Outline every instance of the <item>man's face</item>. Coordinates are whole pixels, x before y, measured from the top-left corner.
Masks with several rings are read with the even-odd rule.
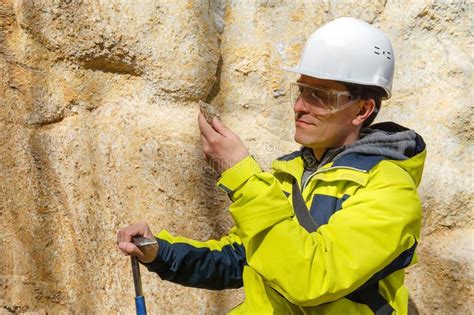
[[[335,148],[354,141],[351,137],[358,132],[358,126],[355,126],[352,122],[359,110],[358,102],[354,102],[354,104],[344,109],[334,113],[330,113],[322,108],[309,105],[300,98],[295,103],[293,107],[295,115],[295,125],[296,129],[294,138],[296,142],[305,146],[315,149]],[[316,87],[340,91],[347,91],[346,87],[341,83],[336,81],[324,80],[302,75],[297,82]]]

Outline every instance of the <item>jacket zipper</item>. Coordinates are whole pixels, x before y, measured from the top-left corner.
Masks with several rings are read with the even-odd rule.
[[[308,176],[308,177],[304,183],[303,184],[301,192],[302,191],[303,191],[307,185],[310,179],[314,176],[320,173],[322,173],[329,170],[340,169],[347,169],[357,171],[364,173],[368,173],[367,172],[366,170],[358,169],[353,167],[343,166],[334,166],[336,167],[331,167],[324,169],[315,171],[315,172]]]

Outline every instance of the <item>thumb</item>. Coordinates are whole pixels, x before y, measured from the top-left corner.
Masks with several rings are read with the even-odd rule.
[[[224,136],[228,136],[232,134],[232,133],[217,117],[213,117],[212,122],[212,127],[220,134]]]

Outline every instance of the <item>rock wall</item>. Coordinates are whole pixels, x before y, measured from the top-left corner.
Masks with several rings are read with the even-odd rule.
[[[267,169],[272,159],[297,147],[292,138],[291,108],[288,98],[288,86],[295,76],[281,71],[278,67],[295,64],[306,39],[319,26],[339,16],[354,16],[381,27],[392,40],[396,55],[396,70],[393,98],[385,103],[378,120],[394,120],[423,134],[428,147],[428,159],[420,191],[424,208],[424,227],[419,249],[419,264],[407,270],[407,282],[412,294],[410,309],[413,314],[469,314],[473,308],[473,244],[472,208],[473,182],[469,173],[473,163],[472,24],[472,3],[468,1],[402,1],[392,0],[334,1],[247,0],[235,1],[49,1],[1,0],[0,8],[0,314],[19,313],[129,314],[134,312],[133,286],[129,261],[115,249],[115,231],[132,221],[147,220],[155,231],[165,228],[174,233],[203,240],[224,235],[233,223],[225,210],[229,203],[226,196],[214,187],[217,175],[203,162],[196,119],[200,99],[209,102],[220,114],[226,124],[239,134],[262,166]],[[243,300],[242,290],[215,292],[181,287],[161,280],[143,270],[142,280],[150,313],[222,314]]]

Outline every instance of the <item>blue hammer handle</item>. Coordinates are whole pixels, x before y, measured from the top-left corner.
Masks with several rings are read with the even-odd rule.
[[[144,296],[137,296],[135,297],[136,313],[138,315],[146,315],[147,313],[146,309],[145,300]]]
[[[138,260],[136,256],[131,256],[131,260],[132,270],[134,282],[135,292],[135,296],[136,314],[139,315],[147,315],[145,301],[144,297],[142,293],[142,287]]]

